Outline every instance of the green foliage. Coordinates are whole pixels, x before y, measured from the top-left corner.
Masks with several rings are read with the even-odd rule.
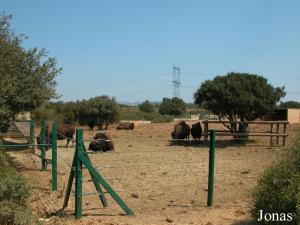
[[[25,179],[17,173],[15,169],[10,165],[8,158],[4,151],[0,150],[0,223],[6,225],[29,225],[38,224],[38,222],[31,212],[27,204],[27,200],[30,193],[30,189]]]
[[[98,121],[100,125],[105,124],[107,125],[112,123],[118,121],[119,117],[119,107],[114,98],[111,98],[107,96],[98,96],[100,97],[91,98],[89,101],[90,110],[92,111],[91,115],[96,117],[100,120]]]
[[[289,101],[285,102],[281,102],[280,106],[278,107],[283,108],[300,108],[300,102],[292,101]]]
[[[5,131],[8,127],[10,120],[14,118],[16,114],[22,111],[30,111],[44,104],[52,98],[56,97],[55,88],[56,83],[54,79],[61,70],[56,68],[56,59],[47,57],[47,51],[44,49],[38,50],[37,48],[29,49],[24,49],[21,45],[25,37],[21,35],[17,36],[11,28],[9,23],[12,16],[7,16],[3,14],[0,18],[0,101],[0,131]]]
[[[169,115],[162,115],[157,112],[146,113],[144,112],[138,111],[134,111],[132,112],[121,112],[120,117],[121,120],[145,120],[154,122],[158,123],[159,122],[163,123],[164,122],[172,122],[174,119],[174,117]]]
[[[160,114],[165,115],[165,114],[170,115],[178,116],[183,114],[186,110],[186,106],[183,100],[179,98],[175,97],[171,99],[167,98],[163,98],[163,100],[161,104],[160,103],[159,112]]]
[[[252,209],[252,213],[253,217],[258,218],[259,210],[264,210],[262,211],[267,212],[294,213],[293,220],[288,223],[297,225],[300,220],[300,152],[300,133],[298,133],[298,140],[296,141],[295,148],[291,149],[287,155],[280,161],[274,164],[268,168],[260,179],[252,194],[254,202]],[[286,224],[283,222],[269,222],[266,224]],[[261,223],[263,224],[266,222],[262,221]]]
[[[103,124],[107,125],[112,123],[118,121],[119,117],[119,107],[114,98],[103,95],[104,96],[99,96],[85,100],[74,102],[61,102],[63,101],[56,102],[52,102],[43,107],[36,109],[33,113],[34,117],[37,121],[44,120],[54,120],[58,122],[62,122],[71,124],[78,121],[82,125],[86,125],[91,119],[93,120],[101,126]]]
[[[152,104],[147,100],[145,101],[138,106],[139,110],[146,113],[153,112],[154,110],[155,109],[153,104]]]
[[[29,192],[29,188],[25,179],[19,175],[15,175],[15,176],[3,178],[1,179],[0,188],[0,202],[3,201],[10,201],[20,205],[25,205],[30,193]]]
[[[29,208],[25,206],[21,206],[15,203],[8,201],[2,201],[0,205],[0,217],[1,225],[32,225],[36,224],[36,225],[40,224],[36,217],[33,215]]]
[[[283,97],[285,96],[284,88],[275,88],[270,84],[268,83],[266,78],[254,74],[242,73],[236,73],[232,72],[224,76],[217,76],[212,80],[208,80],[202,83],[198,90],[194,94],[194,100],[197,105],[201,106],[219,116],[219,118],[225,117],[231,121],[236,121],[240,119],[242,121],[251,121],[262,116],[271,111],[276,107],[276,103]],[[241,124],[241,128],[247,127],[246,124]],[[230,129],[235,130],[236,126],[231,126]]]

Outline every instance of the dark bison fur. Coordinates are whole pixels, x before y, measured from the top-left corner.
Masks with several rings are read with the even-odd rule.
[[[94,129],[95,124],[95,120],[93,119],[91,119],[88,123],[89,129],[92,130]]]
[[[174,131],[171,133],[172,139],[184,139],[188,140],[190,135],[190,129],[189,125],[184,122],[186,121],[180,121],[180,122],[174,125]]]
[[[198,123],[193,124],[191,128],[191,134],[194,140],[196,140],[200,141],[202,133],[202,127],[200,122],[196,122]]]
[[[134,123],[130,122],[123,122],[119,124],[118,123],[117,129],[120,130],[131,130],[129,129],[133,130],[134,128]]]
[[[67,124],[57,124],[57,139],[60,140],[67,139],[67,143],[66,146],[67,148],[70,141],[71,139],[73,143],[74,142],[73,137],[75,132],[75,128],[73,125]],[[46,129],[45,133],[46,137],[46,143],[49,145],[51,145],[52,135],[52,126],[50,122],[49,121],[46,125]],[[39,144],[41,143],[40,139],[40,135],[36,137],[37,143]],[[46,146],[46,150],[48,150],[50,146]]]
[[[104,152],[112,150],[114,150],[114,145],[111,139],[107,134],[103,133],[97,133],[95,136],[93,141],[91,141],[91,142],[88,149],[97,152]]]

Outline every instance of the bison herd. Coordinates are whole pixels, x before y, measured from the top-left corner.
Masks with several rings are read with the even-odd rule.
[[[195,123],[190,127],[185,121],[181,121],[174,125],[174,129],[171,135],[173,141],[189,140],[191,134],[194,141],[200,141],[202,133],[202,128],[200,122]],[[108,134],[102,133],[97,133],[93,138],[89,145],[89,150],[97,152],[104,152],[114,150],[114,145],[111,139]],[[70,140],[74,141],[73,137],[75,132],[75,128],[73,125],[65,124],[57,124],[57,140],[67,139],[66,147],[68,147]],[[134,123],[128,122],[123,122],[118,124],[116,128],[118,130],[134,130]],[[48,122],[46,125],[46,143],[51,145],[51,140],[52,136],[51,131],[51,124]],[[40,136],[37,137],[37,142],[40,143]],[[48,149],[48,146],[45,148]]]
[[[190,134],[192,135],[194,141],[200,141],[200,140],[202,133],[202,128],[200,122],[194,123],[190,129],[190,127],[185,121],[181,121],[175,125],[174,126],[174,130],[171,134],[173,140],[189,140]]]

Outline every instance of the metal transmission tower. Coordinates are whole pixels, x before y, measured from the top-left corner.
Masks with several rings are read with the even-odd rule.
[[[173,82],[172,80],[173,86],[173,97],[178,97],[179,99],[180,95],[180,83],[181,85],[180,80],[180,67],[175,67],[177,66],[173,65]]]

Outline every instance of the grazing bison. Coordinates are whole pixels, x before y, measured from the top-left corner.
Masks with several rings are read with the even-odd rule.
[[[114,150],[114,145],[110,138],[107,134],[103,133],[97,133],[95,136],[93,141],[91,141],[91,142],[88,149],[97,152],[105,152],[107,151]]]
[[[190,129],[189,125],[184,122],[186,121],[181,121],[175,125],[174,126],[174,131],[171,133],[172,139],[187,139],[188,141],[190,134]]]
[[[117,127],[118,130],[131,130],[129,129],[133,130],[134,128],[134,123],[130,122],[124,122],[120,123]]]
[[[196,122],[198,123],[193,124],[191,128],[191,134],[194,140],[199,141],[200,141],[202,133],[202,128],[200,122]]]
[[[95,125],[95,121],[96,120],[93,119],[89,120],[88,125],[90,130],[93,130]]]
[[[60,140],[67,139],[67,143],[66,146],[67,148],[70,141],[71,139],[74,143],[73,136],[75,132],[75,128],[73,125],[65,124],[57,124],[57,139]],[[47,144],[51,144],[52,134],[52,127],[50,122],[49,121],[46,125],[46,129],[45,133],[46,137],[46,142]],[[36,139],[38,144],[40,144],[40,137],[39,135]],[[48,151],[48,146],[46,148]]]

